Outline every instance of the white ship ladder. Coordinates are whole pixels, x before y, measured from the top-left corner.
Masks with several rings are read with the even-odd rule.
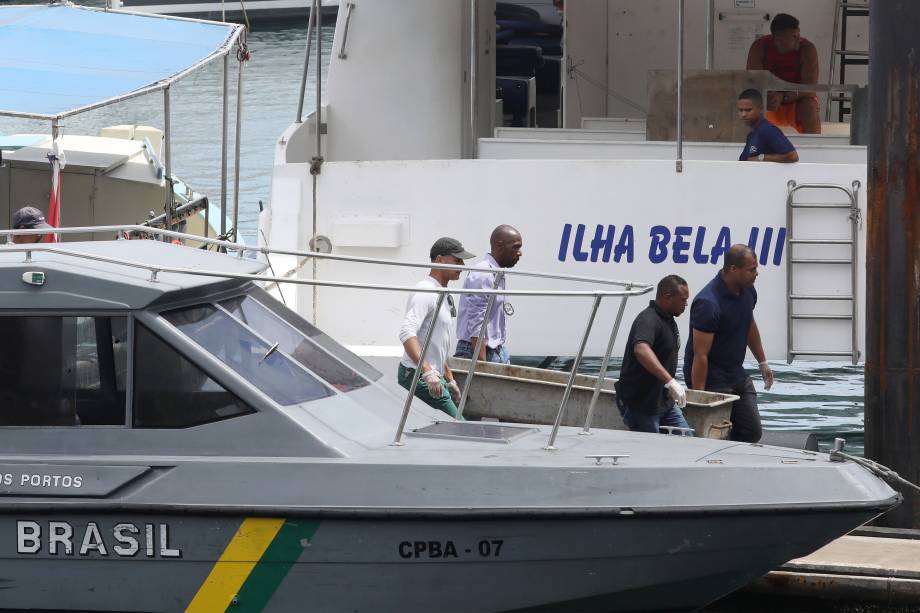
[[[854,180],[850,187],[835,184],[813,183],[799,184],[789,180],[787,199],[787,222],[788,250],[786,259],[787,309],[787,360],[790,364],[798,356],[825,357],[849,357],[855,366],[860,358],[858,309],[859,283],[857,263],[859,259],[858,235],[861,217],[858,201],[860,182]]]

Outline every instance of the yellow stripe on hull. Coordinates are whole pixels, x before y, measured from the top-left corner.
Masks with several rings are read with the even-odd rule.
[[[225,611],[284,523],[284,519],[262,518],[247,518],[242,523],[234,536],[187,608],[185,613],[213,613],[217,611]]]

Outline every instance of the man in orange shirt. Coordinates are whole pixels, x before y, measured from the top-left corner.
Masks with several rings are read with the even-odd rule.
[[[773,19],[770,26],[771,34],[757,39],[750,47],[746,67],[750,70],[768,70],[777,77],[791,83],[816,84],[819,76],[818,57],[815,45],[801,36],[797,18],[780,12]],[[772,91],[768,93],[767,119],[777,126],[788,125],[794,127],[799,133],[819,134],[821,130],[818,98],[814,92]]]

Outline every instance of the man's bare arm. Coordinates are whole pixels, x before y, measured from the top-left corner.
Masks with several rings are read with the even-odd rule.
[[[478,361],[486,361],[487,353],[487,342],[488,341],[484,340],[481,347],[479,354]],[[478,340],[478,336],[475,336],[470,338],[471,349],[471,353],[475,350],[476,344]]]
[[[814,84],[818,83],[819,75],[819,66],[817,50],[813,43],[806,41],[802,41],[801,45],[802,57],[802,84]],[[814,92],[798,92],[798,98],[815,95]]]
[[[766,361],[765,353],[763,348],[761,336],[756,321],[752,319],[752,322],[749,331],[747,344],[758,363]]]
[[[692,329],[694,353],[691,370],[691,388],[704,391],[708,373],[708,355],[712,347],[712,343],[714,338],[714,333],[708,333],[696,329]]]
[[[767,162],[790,163],[799,162],[799,157],[797,151],[794,150],[789,152],[781,154],[765,154],[763,161]],[[748,157],[748,161],[759,161],[758,155]]]
[[[417,337],[413,336],[406,340],[403,344],[405,350],[410,359],[417,364],[419,364],[419,359],[421,352],[421,346]],[[421,370],[423,374],[432,368],[426,359],[421,365]]]
[[[662,365],[653,351],[650,345],[646,342],[640,342],[635,345],[633,351],[637,359],[644,369],[653,375],[664,384],[668,383],[673,377]]]
[[[800,47],[802,60],[801,73],[801,84],[817,84],[819,76],[819,67],[817,50],[814,44],[807,41],[803,40]],[[801,99],[816,96],[815,92],[799,91],[783,92],[783,104],[794,103]]]

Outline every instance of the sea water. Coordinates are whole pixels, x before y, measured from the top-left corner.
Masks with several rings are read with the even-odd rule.
[[[797,361],[790,365],[780,362],[770,362],[775,380],[770,390],[765,390],[756,362],[745,362],[746,369],[752,378],[758,394],[758,403],[764,428],[770,430],[801,431],[815,432],[822,450],[829,450],[835,438],[845,438],[847,451],[861,456],[864,450],[863,417],[863,364],[855,366],[842,362]],[[587,374],[598,374],[601,360],[587,357],[578,370]],[[573,358],[557,358],[544,366],[571,372]],[[608,376],[617,378],[622,360],[614,358],[608,368]],[[519,360],[529,366],[538,365],[539,359]]]

